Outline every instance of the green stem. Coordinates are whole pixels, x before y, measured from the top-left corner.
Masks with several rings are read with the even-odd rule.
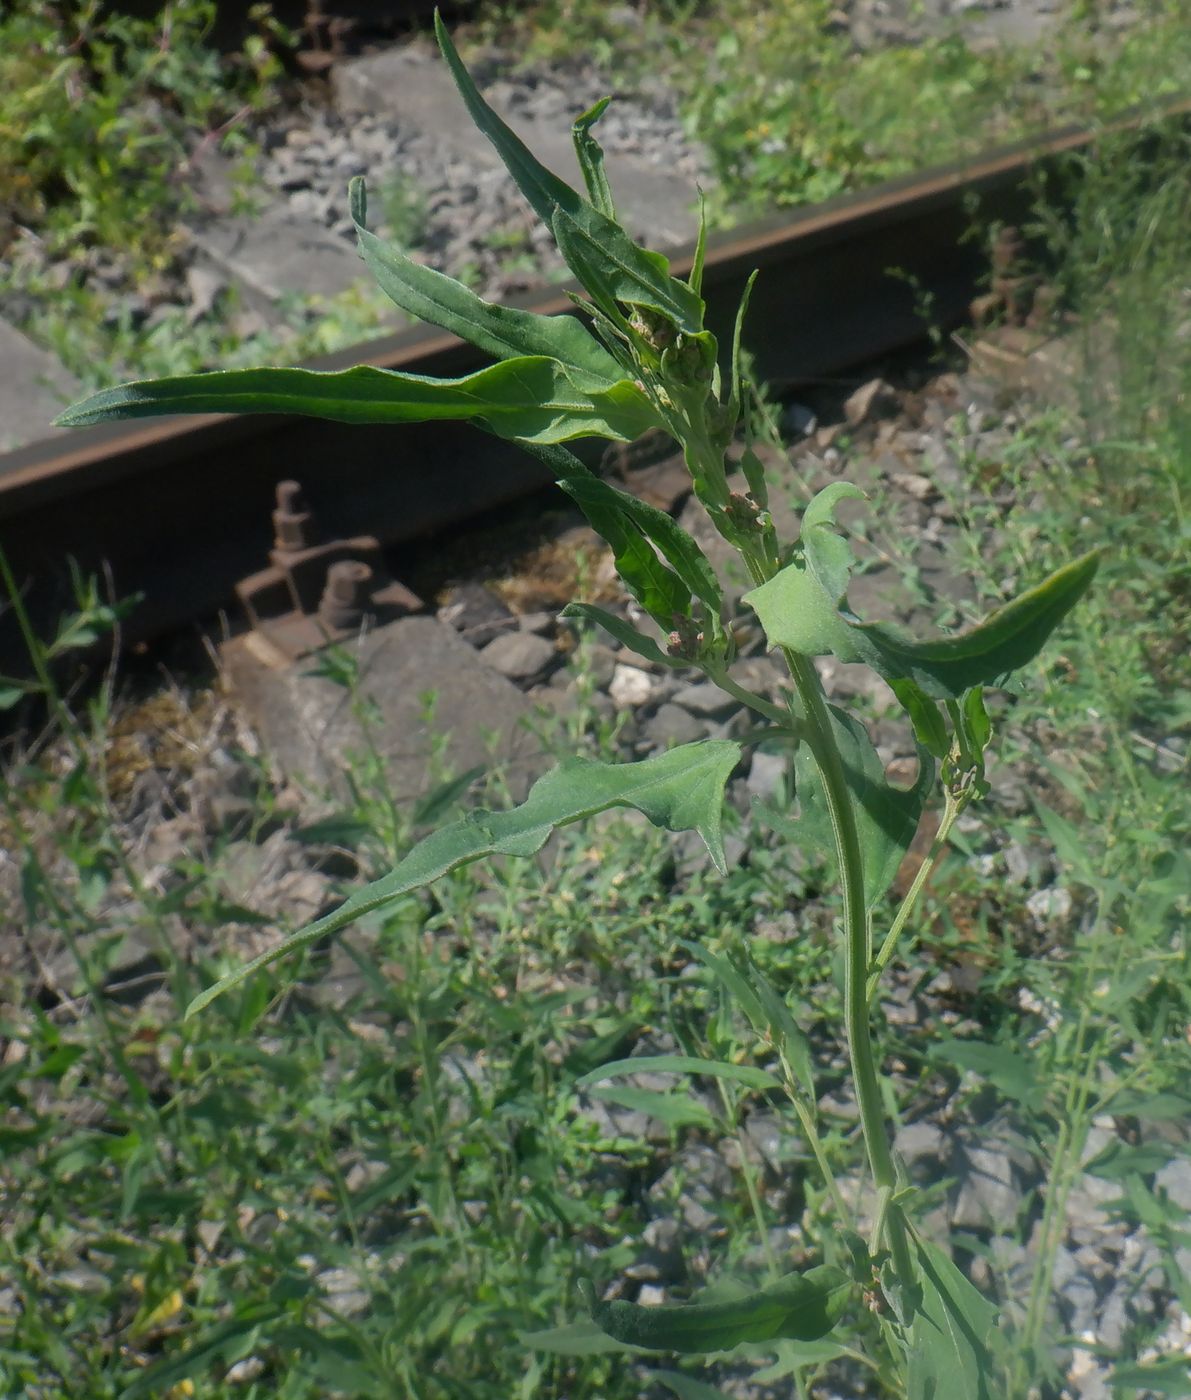
[[[881,975],[894,955],[899,938],[907,921],[948,842],[950,832],[964,805],[963,799],[955,797],[948,791],[945,801],[944,813],[926,859],[922,863],[898,910],[886,936],[869,970],[866,988],[866,1001],[870,1005]]]
[[[852,802],[824,694],[812,660],[788,648],[782,648],[805,712],[804,736],[819,769],[834,835],[843,892],[845,940],[845,1025],[855,1093],[871,1172],[876,1187],[894,1189],[897,1181],[892,1152],[884,1120],[882,1098],[870,1033],[867,982],[870,950],[861,847]],[[891,1203],[886,1216],[885,1231],[898,1279],[908,1289],[914,1287],[916,1276],[905,1222],[900,1206]]]
[[[726,667],[709,665],[703,669],[710,680],[741,703],[792,734],[796,738],[801,737],[800,721],[790,710],[768,701],[742,686],[731,677]]]

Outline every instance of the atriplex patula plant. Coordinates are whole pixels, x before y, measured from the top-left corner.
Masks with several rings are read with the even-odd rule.
[[[587,199],[544,169],[483,101],[439,22],[439,43],[473,119],[496,148],[587,293],[578,318],[551,319],[487,304],[461,285],[414,262],[367,231],[364,184],[354,180],[350,200],[362,255],[385,292],[403,309],[458,334],[494,356],[493,366],[450,382],[366,367],[328,374],[287,367],[221,372],[125,385],[95,395],[61,417],[66,425],[170,412],[283,411],[353,422],[403,422],[463,417],[537,452],[612,549],[623,582],[668,639],[663,645],[598,607],[573,603],[567,614],[595,620],[627,648],[662,667],[695,667],[761,718],[752,740],[780,733],[790,742],[804,836],[834,850],[843,895],[844,1032],[877,1207],[867,1240],[842,1221],[828,1262],[743,1297],[656,1309],[589,1298],[591,1318],[560,1343],[573,1349],[598,1328],[620,1343],[653,1350],[711,1353],[751,1341],[814,1340],[829,1333],[852,1307],[876,1311],[889,1352],[873,1366],[908,1396],[976,1400],[991,1393],[987,1341],[995,1311],[912,1222],[911,1193],[891,1149],[869,1023],[876,985],[892,959],[929,871],[958,816],[984,789],[984,757],[991,735],[982,692],[1032,659],[1093,579],[1094,553],[1066,565],[961,635],[922,641],[853,614],[846,603],[853,554],[835,518],[840,501],[862,493],[848,482],[835,482],[806,504],[797,541],[780,541],[770,517],[761,462],[747,445],[742,460],[746,492],[729,484],[725,452],[748,417],[740,378],[742,303],[726,361],[702,320],[703,236],[686,282],[672,278],[665,258],[636,246],[620,226],[593,129],[605,102],[575,121],[574,139]],[[724,787],[740,756],[740,743],[714,739],[624,765],[571,759],[537,782],[524,804],[510,811],[473,813],[419,842],[387,876],[195,998],[189,1016],[269,962],[340,929],[460,865],[494,854],[532,856],[556,827],[616,806],[630,806],[669,831],[697,830],[722,871],[721,808]],[[560,444],[586,435],[625,441],[659,426],[681,444],[698,500],[744,564],[754,587],[744,598],[789,669],[791,687],[782,706],[751,693],[733,677],[734,648],[721,583],[696,542],[669,517],[594,476]],[[782,1000],[752,966],[699,953],[775,1053],[780,1073],[672,1056],[631,1062],[631,1069],[686,1070],[786,1090],[837,1201],[817,1131],[809,1047]],[[891,787],[863,724],[825,700],[813,658],[823,654],[868,665],[888,682],[908,715],[918,743],[919,775],[912,789]],[[934,850],[886,931],[872,927],[939,774],[945,806]]]

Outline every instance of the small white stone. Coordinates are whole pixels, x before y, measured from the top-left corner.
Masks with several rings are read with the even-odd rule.
[[[622,664],[616,665],[609,688],[609,694],[616,705],[620,708],[636,708],[646,703],[652,698],[654,691],[654,680],[647,673],[635,667]]]

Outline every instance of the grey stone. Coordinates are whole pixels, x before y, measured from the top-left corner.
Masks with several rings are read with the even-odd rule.
[[[272,320],[284,323],[286,318],[277,304],[288,295],[334,296],[355,285],[370,282],[358,255],[348,242],[333,235],[312,217],[302,217],[287,200],[253,215],[226,217],[193,223],[185,230],[195,254],[208,266],[234,283],[246,304]],[[393,310],[392,326],[400,324],[399,314]]]
[[[845,402],[843,408],[845,418],[850,426],[857,427],[865,422],[893,415],[898,412],[900,404],[896,391],[882,379],[877,378],[869,381],[853,392]]]
[[[771,801],[785,795],[790,761],[781,753],[769,753],[757,750],[753,754],[746,782],[750,795],[762,801]]]
[[[655,697],[657,686],[653,677],[638,667],[617,662],[608,689],[609,695],[619,709],[636,708],[647,704]]]
[[[734,1177],[728,1165],[714,1148],[699,1144],[683,1148],[674,1163],[649,1190],[648,1197],[656,1215],[676,1200],[680,1218],[689,1229],[699,1234],[719,1233],[723,1230],[721,1213],[716,1207],[732,1194]]]
[[[1171,1202],[1186,1211],[1191,1212],[1191,1158],[1180,1156],[1165,1164],[1155,1175],[1155,1186],[1166,1193]]]
[[[575,660],[576,667],[585,668],[592,684],[605,690],[611,683],[617,664],[616,653],[609,647],[601,643],[593,643],[580,652]]]
[[[730,717],[739,707],[739,703],[709,681],[682,684],[673,696],[674,703],[691,713],[701,718],[721,720]]]
[[[1073,907],[1073,899],[1069,890],[1059,885],[1053,885],[1033,892],[1026,901],[1026,909],[1039,932],[1058,930],[1067,927]]]
[[[1055,1284],[1055,1290],[1067,1329],[1075,1335],[1084,1335],[1094,1329],[1098,1298],[1098,1290],[1093,1280],[1086,1275],[1077,1273],[1059,1285]]]
[[[637,1301],[638,1305],[646,1307],[663,1305],[667,1300],[667,1294],[666,1289],[655,1284],[647,1283],[642,1285],[638,1292]]]
[[[707,735],[707,725],[677,704],[666,702],[645,722],[644,733],[650,745],[661,748],[693,742]]]
[[[394,798],[408,802],[425,791],[438,735],[445,739],[445,759],[457,772],[498,761],[506,766],[513,792],[521,797],[543,763],[537,744],[521,724],[533,705],[511,682],[481,662],[472,648],[450,629],[431,617],[409,617],[377,629],[357,643],[360,695],[375,704],[380,719],[375,741],[386,766]],[[250,640],[239,638],[225,646],[223,654],[231,692],[259,733],[266,751],[287,777],[301,777],[346,795],[343,773],[350,754],[364,751],[365,741],[348,690],[313,674],[307,664],[275,669],[261,660]],[[424,695],[435,695],[432,722],[428,724]]]
[[[935,1124],[925,1120],[903,1124],[896,1132],[893,1143],[894,1151],[900,1155],[913,1179],[918,1182],[937,1180],[948,1169],[951,1153],[951,1144],[944,1131]]]
[[[511,680],[527,686],[539,680],[561,660],[552,642],[529,632],[516,632],[496,638],[481,650],[480,655],[483,661]]]
[[[52,427],[52,420],[78,393],[79,383],[53,356],[36,345],[7,322],[0,318],[0,451],[11,450],[26,443],[55,436],[63,430]]]
[[[552,636],[556,628],[556,617],[553,612],[545,611],[537,611],[518,615],[517,624],[520,630],[542,636]]]
[[[952,1226],[958,1229],[993,1229],[1002,1232],[1013,1227],[1021,1202],[1021,1193],[1015,1180],[1012,1162],[1005,1151],[961,1141],[956,1161],[959,1188],[952,1209]]]
[[[317,1275],[317,1282],[338,1314],[350,1317],[361,1315],[370,1309],[372,1298],[364,1280],[353,1270],[342,1267],[333,1267],[324,1270]]]
[[[518,625],[517,618],[500,597],[482,583],[471,580],[452,586],[437,614],[440,620],[452,626],[474,646],[480,648],[499,636],[512,632]]]

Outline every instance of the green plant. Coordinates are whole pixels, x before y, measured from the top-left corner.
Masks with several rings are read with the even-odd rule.
[[[914,1228],[913,1194],[893,1159],[870,1023],[872,1000],[938,855],[960,815],[982,791],[991,728],[983,693],[1029,663],[1091,583],[1098,556],[1085,553],[960,635],[920,642],[880,622],[861,621],[846,606],[853,555],[836,513],[859,489],[837,481],[805,504],[798,540],[780,541],[770,516],[761,461],[748,445],[741,460],[747,492],[732,489],[725,457],[743,415],[746,441],[751,435],[740,369],[744,300],[726,362],[703,323],[702,238],[688,281],[673,279],[665,259],[634,244],[620,228],[593,128],[607,103],[600,103],[574,123],[575,146],[588,191],[586,200],[542,167],[482,100],[439,22],[439,43],[474,121],[494,145],[589,295],[578,308],[592,325],[493,306],[367,232],[364,182],[353,181],[350,201],[363,256],[385,292],[404,310],[460,334],[496,357],[493,366],[456,381],[360,367],[335,374],[283,368],[226,371],[125,385],[96,394],[61,416],[65,425],[177,411],[288,411],[359,423],[466,418],[539,454],[612,549],[622,579],[658,630],[661,641],[599,608],[575,602],[567,614],[597,622],[626,647],[660,666],[696,668],[759,718],[749,742],[778,739],[792,752],[803,839],[833,857],[842,895],[843,1033],[877,1205],[868,1239],[853,1232],[818,1129],[809,1044],[789,1008],[757,965],[693,947],[777,1058],[780,1073],[699,1055],[634,1058],[632,1069],[706,1076],[721,1083],[786,1092],[842,1218],[814,1268],[742,1294],[728,1291],[683,1307],[656,1309],[591,1301],[591,1319],[565,1331],[530,1336],[530,1345],[571,1355],[623,1345],[661,1351],[718,1351],[755,1341],[816,1342],[865,1301],[877,1318],[866,1330],[867,1361],[889,1388],[919,1400],[940,1395],[976,1400],[994,1393],[989,1341],[995,1311],[943,1252]],[[355,893],[343,906],[226,975],[191,1001],[190,1018],[285,955],[400,904],[426,884],[489,855],[532,856],[558,827],[623,806],[672,831],[697,831],[720,873],[726,873],[721,811],[724,787],[741,754],[738,742],[708,739],[632,764],[570,759],[538,781],[523,804],[510,810],[473,812],[416,843],[389,874]],[[696,494],[720,535],[735,549],[753,587],[744,598],[788,668],[792,688],[782,705],[749,691],[733,676],[734,642],[721,582],[695,541],[670,518],[594,476],[560,444],[585,435],[624,441],[656,427],[667,431],[683,449]],[[919,773],[912,789],[892,787],[862,722],[826,701],[813,658],[827,654],[867,665],[890,684],[918,739]],[[945,806],[933,851],[881,937],[875,922],[939,769]],[[613,1062],[599,1076],[617,1078],[626,1065]]]
[[[666,77],[679,93],[691,132],[705,145],[717,180],[709,195],[713,220],[726,223],[779,206],[809,203],[1036,133],[1064,123],[1110,117],[1134,105],[1184,95],[1191,66],[1191,40],[1181,0],[1161,0],[1138,15],[1136,23],[1110,35],[1074,13],[1058,19],[1045,45],[973,43],[958,18],[949,30],[930,29],[910,42],[873,43],[858,50],[831,0],[780,0],[760,7],[745,0],[717,0],[699,17],[694,39],[690,30],[672,34]]]
[[[114,250],[136,274],[145,275],[165,264],[175,252],[172,222],[162,214],[187,206],[188,139],[197,132],[231,150],[245,148],[244,118],[272,102],[281,69],[272,48],[284,34],[261,5],[251,11],[256,26],[234,63],[224,62],[206,37],[216,15],[213,0],[173,0],[153,21],[106,13],[98,0],[77,5],[47,6],[32,0],[17,0],[0,20],[0,192],[13,229],[0,224],[0,252],[18,223],[32,229],[55,256],[90,245]]]

